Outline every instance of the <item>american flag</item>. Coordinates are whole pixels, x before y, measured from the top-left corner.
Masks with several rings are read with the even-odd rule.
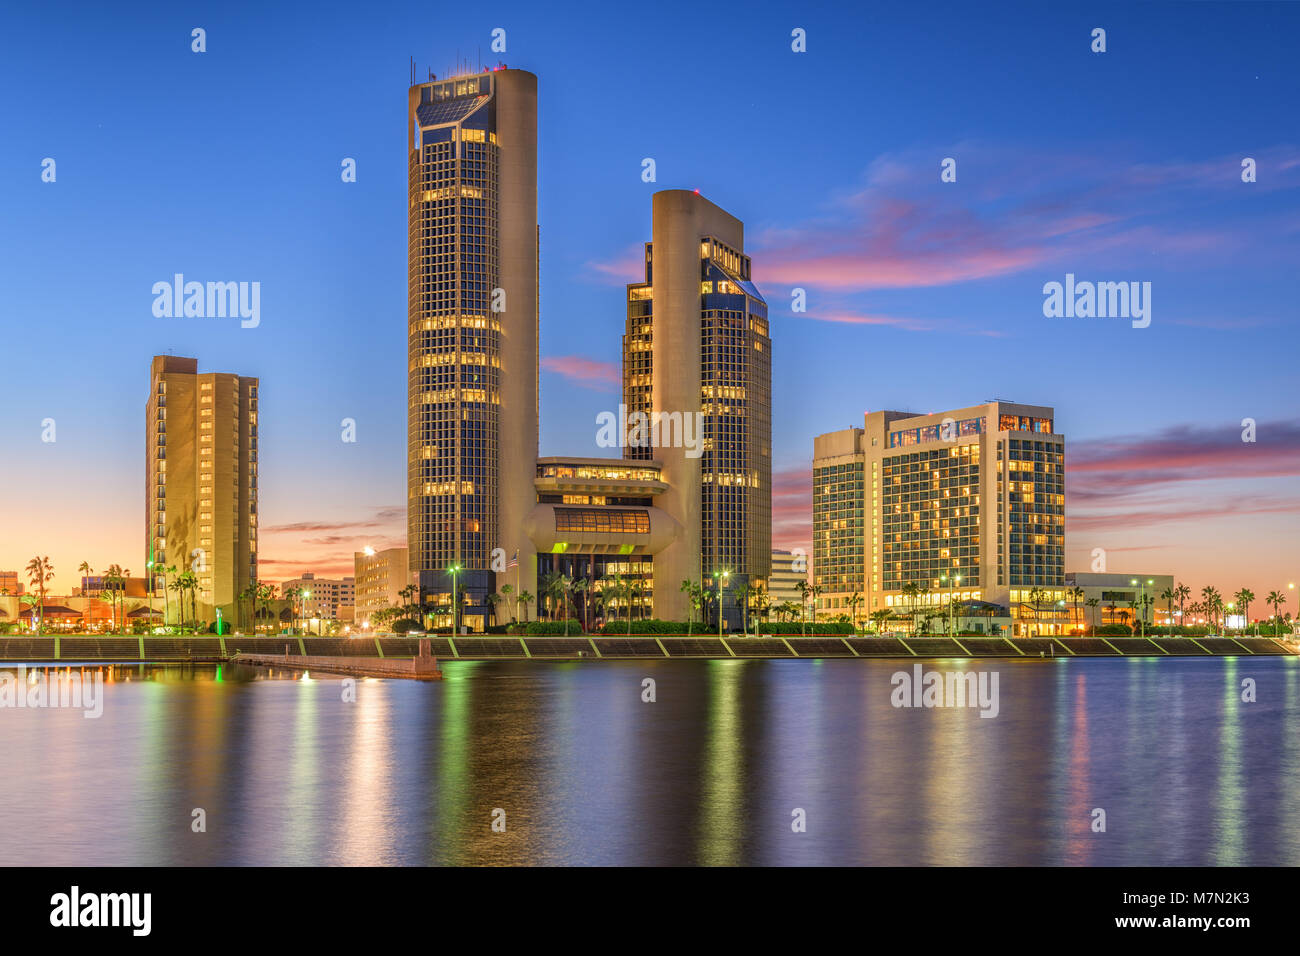
[[[507,566],[507,570],[518,567],[518,553],[517,548],[509,562]]]

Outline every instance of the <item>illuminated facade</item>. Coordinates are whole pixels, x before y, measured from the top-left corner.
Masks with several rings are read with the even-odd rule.
[[[654,606],[657,617],[686,619],[689,599],[678,589],[682,580],[701,581],[714,588],[714,573],[728,572],[723,611],[730,626],[740,627],[741,614],[733,595],[739,585],[766,582],[771,565],[771,349],[765,300],[751,281],[750,260],[743,252],[743,223],[691,190],[665,190],[653,196],[653,240],[645,246],[645,282],[628,285],[626,329],[623,341],[623,386],[628,415],[646,414],[660,421],[700,422],[700,445],[694,450],[661,434],[658,443],[630,441],[623,449],[626,459],[660,461],[666,486],[660,505],[682,528],[682,533],[656,559],[656,575],[661,583]]]
[[[306,572],[298,579],[282,582],[279,592],[283,598],[293,587],[311,595],[295,602],[295,610],[304,618],[322,618],[328,620],[340,620],[342,608],[354,608],[356,597],[356,578],[346,577],[339,579],[317,578],[314,573]]]
[[[654,615],[658,605],[656,601],[655,557],[682,535],[682,525],[657,504],[667,489],[659,462],[621,459],[550,457],[537,460],[535,481],[536,503],[526,521],[526,530],[538,554],[537,575],[531,583],[517,568],[505,576],[515,595],[535,585],[538,596],[550,574],[558,573],[597,587],[617,576],[629,587],[625,594],[606,593],[593,601],[594,588],[575,594],[572,608],[589,627],[598,620],[643,619]],[[505,620],[517,615],[518,607],[502,608],[500,616]],[[660,587],[676,588],[680,582],[662,577]]]
[[[468,599],[465,622],[480,625],[487,614],[484,596],[493,590],[493,555],[508,554],[534,569],[536,556],[521,526],[534,502],[531,485],[538,444],[538,231],[536,204],[536,76],[523,71],[504,69],[411,85],[408,98],[409,174],[408,374],[408,565],[427,601],[450,600],[450,567],[459,566],[458,588]]]
[[[380,551],[354,552],[355,609],[354,616],[356,624],[360,627],[370,626],[373,614],[386,608],[399,606],[405,602],[400,593],[411,582],[408,567],[408,550],[404,548],[394,548]]]
[[[818,608],[834,609],[831,615],[851,611],[849,598],[855,594],[861,596],[865,587],[865,453],[863,447],[863,428],[852,428],[816,437],[814,445],[813,489],[813,538],[812,583],[820,589]]]
[[[862,614],[889,608],[901,614],[936,612],[955,600],[988,602],[1007,608],[1015,621],[1013,633],[1063,633],[1066,621],[1046,620],[1040,610],[1027,617],[1028,603],[1056,605],[1065,598],[1064,547],[1064,438],[1055,431],[1052,408],[998,401],[931,415],[886,411],[866,413],[864,427],[820,436],[814,442],[814,583],[824,586],[817,605],[824,617],[849,612],[848,599],[857,590],[863,595]],[[853,501],[858,463],[861,467],[861,531]],[[862,538],[860,570],[855,569],[858,533]]]
[[[236,623],[240,610],[237,594],[257,580],[258,379],[224,373],[197,373],[197,359],[156,355],[151,362],[151,386],[146,408],[147,430],[145,537],[145,560],[154,563],[153,593],[161,609],[163,580],[159,568],[170,566],[196,574],[195,607],[197,620],[213,622],[218,608],[227,622]],[[169,624],[178,621],[179,603],[169,594]]]

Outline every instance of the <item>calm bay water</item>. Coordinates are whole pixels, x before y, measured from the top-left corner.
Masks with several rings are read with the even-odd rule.
[[[928,662],[926,668],[998,671],[1001,713],[989,720],[973,709],[895,709],[889,677],[909,662],[856,660],[587,663],[446,663],[443,683],[360,681],[354,703],[344,703],[340,679],[280,680],[262,673],[168,672],[109,683],[102,718],[85,720],[79,711],[0,709],[0,865],[592,864],[1300,865],[1300,662],[1295,659],[1214,659]],[[1093,808],[1106,810],[1107,833],[1092,833]],[[193,809],[206,810],[207,833],[191,832]],[[1256,681],[1257,703],[1240,701],[1244,678]],[[642,702],[642,678],[656,680],[656,703]],[[793,809],[806,812],[807,831],[791,832]],[[505,810],[506,833],[490,828],[495,808]]]

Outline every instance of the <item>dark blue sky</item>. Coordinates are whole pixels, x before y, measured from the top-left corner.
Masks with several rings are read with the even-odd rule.
[[[262,377],[262,571],[274,581],[311,569],[341,571],[362,543],[402,543],[405,484],[406,98],[410,58],[444,76],[460,56],[532,70],[539,76],[543,454],[595,454],[595,414],[616,406],[624,283],[635,280],[655,188],[695,188],[745,221],[755,277],[773,314],[777,543],[808,541],[808,469],[813,435],[859,423],[864,409],[940,410],[998,397],[1054,406],[1071,453],[1068,568],[1100,545],[1120,566],[1172,572],[1221,586],[1277,587],[1270,575],[1295,574],[1300,430],[1296,423],[1300,223],[1299,6],[1288,4],[872,4],[865,10],[795,4],[727,6],[688,4],[52,4],[9,6],[0,32],[4,405],[0,435],[13,457],[1,480],[0,568],[19,567],[38,549],[63,565],[131,563],[141,546],[143,419],[149,357],[168,350],[200,358],[200,368]],[[154,319],[150,287],[179,271],[194,279],[261,282],[261,327],[243,330],[233,319]],[[1044,319],[1042,286],[1070,272],[1082,279],[1152,282],[1152,326],[1135,330],[1123,319]],[[790,289],[808,289],[809,313],[790,313]],[[1259,442],[1240,442],[1242,418],[1259,421]],[[939,183],[942,158],[957,159],[957,183]],[[1241,183],[1240,160],[1257,159],[1259,182]],[[356,418],[359,442],[339,441],[342,418]],[[191,28],[207,30],[207,53],[191,53]],[[358,182],[340,182],[342,158],[357,160]],[[1107,53],[1090,52],[1092,28],[1107,30]],[[41,183],[42,158],[57,160],[57,183]],[[506,29],[507,53],[489,52],[494,27]],[[792,28],[807,30],[807,53],[791,52]],[[642,158],[656,159],[658,182],[641,182]],[[56,444],[39,442],[45,417],[58,423]]]

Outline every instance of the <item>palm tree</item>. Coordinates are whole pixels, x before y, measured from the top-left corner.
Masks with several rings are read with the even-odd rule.
[[[1169,615],[1169,633],[1173,636],[1174,630],[1174,598],[1178,596],[1178,588],[1165,588],[1160,594],[1160,600],[1165,602],[1165,609]]]
[[[1174,589],[1175,595],[1179,603],[1180,611],[1180,623],[1185,623],[1184,613],[1185,603],[1192,593],[1190,587],[1180,582]]]
[[[569,613],[570,595],[570,591],[574,583],[573,578],[567,575],[561,574],[558,581],[558,598],[561,604],[561,611],[564,617],[565,627],[564,633],[567,638],[569,631],[569,625],[570,617]]]
[[[1204,606],[1212,627],[1217,631],[1217,621],[1216,612],[1219,601],[1221,600],[1219,592],[1210,585],[1203,587],[1201,592]]]
[[[534,599],[533,594],[526,590],[520,592],[517,600],[522,607],[523,619],[526,624],[528,620],[528,606]]]
[[[1280,637],[1281,617],[1280,610],[1286,601],[1286,597],[1284,593],[1278,590],[1272,590],[1265,598],[1265,603],[1273,607],[1275,624],[1275,637]]]
[[[742,610],[742,633],[748,637],[747,613],[750,599],[755,589],[747,583],[741,585],[736,588],[735,593],[736,600]]]
[[[881,632],[885,624],[893,613],[891,609],[885,608],[871,612],[870,618],[876,626],[877,633]]]
[[[1093,610],[1094,621],[1092,631],[1092,632],[1095,637],[1097,623],[1096,620],[1096,609],[1100,603],[1100,598],[1089,598],[1084,602],[1086,606]]]
[[[689,605],[694,611],[698,611],[701,617],[701,623],[704,624],[704,614],[710,593],[705,590],[702,582],[694,582],[689,593]]]
[[[492,621],[497,624],[496,605],[503,600],[502,595],[492,592],[485,595],[485,603],[487,604]]]
[[[93,575],[93,570],[87,561],[83,561],[78,567],[78,571],[83,575],[82,597],[85,608],[83,616],[87,631],[89,631],[90,615],[90,599],[86,596],[85,578]]]
[[[304,592],[303,588],[299,586],[293,586],[283,590],[283,595],[290,603],[291,614],[295,612],[300,599]],[[412,605],[408,602],[414,589],[414,585],[410,585],[398,591],[399,596],[407,599],[408,603],[402,605],[404,616],[408,616]],[[184,612],[184,606],[182,601],[182,616]]]
[[[563,591],[563,574],[553,571],[544,575],[540,583],[539,592],[542,597],[547,616],[554,621],[554,606]]]
[[[1255,600],[1256,596],[1250,589],[1242,587],[1233,596],[1241,610],[1245,622],[1248,626],[1249,620],[1249,606],[1251,602]]]
[[[168,576],[177,574],[177,569],[175,565],[170,565],[159,569],[163,576],[164,614],[164,625],[167,624],[168,601],[167,597],[168,583]]]
[[[589,613],[589,601],[587,595],[590,590],[591,583],[585,578],[581,578],[571,581],[571,590],[574,595],[583,595],[582,604],[583,609],[582,620],[583,632],[590,632],[590,626],[588,621]],[[567,633],[567,623],[566,625],[566,635]]]
[[[1083,600],[1085,593],[1081,587],[1076,586],[1067,590],[1066,595],[1072,602],[1074,606],[1074,616],[1080,619],[1080,624],[1083,623],[1079,613],[1079,603]]]
[[[38,628],[40,621],[36,613],[36,607],[40,599],[39,595],[30,592],[19,596],[20,603],[26,605],[32,614],[33,622]],[[39,629],[35,632],[39,635]]]
[[[31,559],[25,568],[29,577],[29,581],[37,590],[38,599],[37,604],[37,635],[39,636],[43,623],[43,611],[47,589],[47,584],[54,578],[53,567],[48,557],[35,556]]]
[[[760,622],[766,620],[768,616],[768,611],[772,604],[770,596],[765,588],[761,585],[755,585],[755,609]]]
[[[846,602],[851,610],[850,619],[853,631],[856,635],[857,631],[857,608],[863,603],[864,599],[860,592],[854,591]]]
[[[256,593],[256,605],[254,615],[254,633],[256,633],[257,626],[256,622],[259,617],[270,617],[270,611],[269,604],[274,597],[275,589],[274,585],[258,582]],[[170,567],[169,571],[175,574],[175,567]],[[259,610],[266,613],[259,614]]]
[[[184,570],[177,575],[177,579],[181,586],[181,612],[184,617],[184,602],[185,594],[189,592],[190,604],[190,622],[192,631],[197,631],[197,612],[196,603],[198,580],[197,574],[192,570]]]
[[[801,580],[796,583],[796,589],[799,591],[801,599],[800,604],[800,617],[802,625],[802,633],[806,637],[806,609],[807,603],[812,587],[806,580]]]
[[[515,607],[512,598],[514,591],[513,585],[507,584],[501,587],[500,592],[502,599],[506,604],[507,608]],[[515,616],[512,610],[512,619]]]
[[[247,600],[252,605],[255,600],[257,587],[257,583],[251,583],[237,593],[237,611],[240,627],[244,627],[244,620],[243,616],[244,604]]]
[[[688,595],[688,637],[693,633],[693,623],[695,604],[695,598],[694,593],[695,587],[695,583],[689,579],[683,579],[679,587],[679,591]]]

